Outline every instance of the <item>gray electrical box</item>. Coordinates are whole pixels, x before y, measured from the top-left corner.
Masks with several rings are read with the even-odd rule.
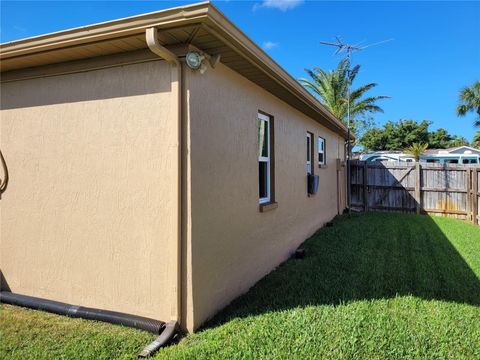
[[[310,175],[309,173],[308,178],[308,193],[312,195],[317,193],[318,189],[319,181],[319,176],[317,175]]]

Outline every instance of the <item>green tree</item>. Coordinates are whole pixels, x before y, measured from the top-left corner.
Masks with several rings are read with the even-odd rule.
[[[406,149],[406,153],[410,154],[413,156],[414,156],[416,162],[418,162],[420,160],[420,156],[427,150],[428,146],[428,144],[415,143]]]
[[[474,112],[478,115],[475,121],[475,126],[480,126],[480,81],[475,81],[471,86],[461,89],[459,96],[459,103],[457,107],[457,116],[464,116],[470,112]]]
[[[363,146],[365,150],[373,151],[392,150],[401,150],[409,148],[414,144],[427,144],[429,148],[437,149],[453,147],[457,146],[468,145],[468,141],[463,137],[449,134],[445,129],[440,129],[430,132],[429,127],[433,122],[425,120],[421,122],[410,120],[401,120],[395,122],[389,121],[380,128],[372,128],[366,131],[360,139],[359,144]]]
[[[452,139],[448,147],[454,147],[465,146],[469,146],[470,144],[466,138],[462,136],[453,135],[452,138]]]
[[[345,124],[348,122],[347,114],[348,100],[348,85],[353,83],[360,69],[360,65],[356,65],[349,72],[350,62],[346,59],[342,59],[335,70],[326,71],[317,67],[312,70],[305,69],[311,79],[307,79],[303,78],[299,80],[302,85],[313,93],[331,113]],[[369,115],[378,112],[383,112],[383,109],[376,104],[378,100],[389,98],[388,96],[366,96],[367,92],[378,85],[375,83],[369,83],[355,89],[351,88],[350,101],[350,115],[352,132],[357,135],[370,124]]]
[[[429,133],[428,128],[431,122],[425,120],[419,123],[418,123],[413,120],[402,120],[402,119],[396,122],[389,121],[383,125],[383,128],[374,128],[367,130],[359,140],[359,144],[363,146],[367,150],[373,151],[390,150],[401,150],[409,147],[415,143],[429,143]]]
[[[468,141],[463,137],[449,134],[445,129],[441,128],[429,133],[429,148],[435,149],[439,149],[460,146],[469,145]]]
[[[472,145],[475,149],[476,148],[480,149],[480,131],[477,131],[472,140]]]

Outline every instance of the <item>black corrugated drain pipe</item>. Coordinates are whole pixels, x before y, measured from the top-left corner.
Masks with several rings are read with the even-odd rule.
[[[165,322],[149,318],[107,310],[104,310],[73,305],[56,301],[23,295],[5,291],[0,291],[0,302],[13,305],[54,313],[60,315],[64,315],[75,318],[100,321],[134,328],[147,331],[161,336],[145,348],[139,356],[144,357],[149,355],[169,342],[175,335],[178,328],[176,320],[167,324]]]
[[[164,329],[160,335],[151,343],[145,347],[141,353],[139,353],[138,357],[143,358],[148,357],[162,347],[170,342],[176,334],[178,330],[178,323],[175,321],[171,321],[165,325]]]

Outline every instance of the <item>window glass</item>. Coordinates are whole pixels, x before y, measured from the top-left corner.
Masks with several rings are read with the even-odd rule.
[[[325,139],[319,136],[318,139],[317,143],[318,159],[319,165],[324,165],[325,163]]]
[[[258,119],[258,135],[259,153],[259,157],[268,157],[268,122],[262,119]]]
[[[268,163],[266,162],[259,162],[259,198],[262,199],[268,198],[268,188],[267,184],[268,178],[268,173],[267,169]]]
[[[311,138],[309,134],[307,134],[307,161],[310,161],[311,160],[310,156],[311,158]]]
[[[309,132],[307,132],[306,137],[307,153],[306,166],[307,174],[313,174],[312,161],[312,144],[313,134]]]

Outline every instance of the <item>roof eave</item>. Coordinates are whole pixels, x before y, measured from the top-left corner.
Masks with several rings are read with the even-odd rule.
[[[112,39],[125,36],[143,33],[148,27],[169,28],[177,26],[182,26],[192,23],[202,22],[206,18],[211,6],[210,2],[203,2],[190,5],[163,10],[115,20],[70,29],[4,43],[0,43],[0,59],[5,59],[13,57],[77,45]]]
[[[0,59],[5,59],[59,49],[67,48],[74,45],[93,43],[143,33],[147,27],[156,27],[160,29],[170,29],[192,24],[200,24],[233,49],[241,56],[262,71],[294,96],[310,114],[318,114],[324,119],[327,127],[346,138],[347,132],[346,126],[329,112],[322,104],[279,65],[213,5],[209,2],[203,2],[194,4],[91,25],[0,44]]]
[[[214,6],[210,6],[207,22],[222,30],[229,35],[228,42],[236,45],[244,50],[250,59],[253,57],[254,65],[264,67],[264,71],[269,75],[274,76],[276,80],[280,82],[303,101],[306,106],[312,107],[312,110],[319,112],[339,130],[347,134],[347,127],[324,107],[319,101],[267,54],[241,30]]]

